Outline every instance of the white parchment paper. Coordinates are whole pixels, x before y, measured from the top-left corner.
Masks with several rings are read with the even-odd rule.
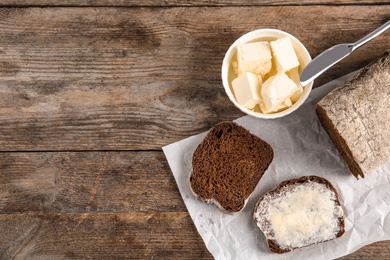
[[[274,160],[260,181],[250,198],[244,210],[234,215],[224,213],[215,206],[197,200],[190,191],[188,177],[191,170],[191,161],[192,153],[197,145],[206,134],[206,132],[163,147],[164,152],[171,168],[186,206],[193,221],[206,246],[215,259],[287,259],[334,259],[351,253],[366,245],[377,241],[390,239],[390,162],[386,163],[374,173],[364,179],[356,180],[353,176],[320,123],[315,113],[315,103],[351,75],[347,75],[312,91],[308,99],[299,110],[281,119],[264,120],[246,116],[235,121],[270,144],[274,150]],[[338,190],[341,203],[344,211],[346,230],[345,234],[340,238],[281,255],[271,253],[266,244],[264,236],[257,227],[253,219],[253,211],[255,203],[263,194],[283,181],[307,175],[316,175],[328,179]]]

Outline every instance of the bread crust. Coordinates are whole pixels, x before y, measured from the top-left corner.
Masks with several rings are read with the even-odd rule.
[[[333,185],[327,180],[321,177],[312,175],[310,176],[305,176],[298,178],[288,180],[282,182],[274,188],[270,190],[261,197],[256,204],[254,210],[253,216],[256,223],[256,225],[259,221],[256,216],[256,213],[258,209],[260,204],[267,194],[271,194],[271,195],[279,192],[283,187],[290,186],[296,184],[300,184],[304,185],[306,183],[311,182],[315,182],[323,184],[335,194],[335,207],[340,205],[339,196],[337,191]],[[281,254],[289,252],[296,249],[302,248],[307,246],[314,245],[312,244],[306,245],[301,247],[282,248],[276,240],[266,238],[267,243],[270,251],[277,254]],[[336,234],[334,239],[342,236],[345,232],[345,226],[344,217],[343,216],[339,217],[338,216],[339,232]],[[321,242],[329,241],[333,239],[329,239]]]
[[[196,197],[203,201],[217,205],[220,209],[229,213],[236,213],[242,210],[245,206],[249,197],[272,161],[274,155],[272,147],[267,143],[258,137],[250,133],[248,130],[234,122],[223,122],[212,127],[206,136],[198,145],[193,153],[192,160],[192,170],[189,176],[189,182],[191,190]]]
[[[390,49],[382,58],[366,66],[345,82],[328,94],[318,102],[316,112],[321,123],[343,158],[346,162],[351,172],[356,178],[363,177],[370,174],[376,169],[389,160],[390,156],[390,133],[388,129],[390,118],[390,103],[388,99],[390,96]]]

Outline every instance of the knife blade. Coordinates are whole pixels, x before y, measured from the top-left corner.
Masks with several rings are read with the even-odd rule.
[[[390,20],[369,34],[354,43],[345,43],[336,45],[326,50],[311,61],[305,68],[301,74],[300,79],[302,86],[305,86],[335,64],[346,57],[359,47],[380,34],[386,30],[390,27]]]

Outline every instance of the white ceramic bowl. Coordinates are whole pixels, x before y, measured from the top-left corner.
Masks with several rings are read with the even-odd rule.
[[[301,106],[307,98],[313,86],[313,82],[303,86],[304,90],[299,100],[286,110],[270,114],[265,114],[248,109],[237,102],[233,93],[231,83],[236,76],[231,62],[233,58],[236,58],[237,48],[238,45],[245,43],[260,41],[271,41],[289,36],[300,63],[299,72],[300,74],[306,65],[311,61],[311,56],[303,44],[296,38],[290,34],[280,30],[274,29],[259,29],[247,33],[238,38],[230,47],[226,53],[222,65],[222,79],[223,85],[228,96],[235,106],[245,113],[252,116],[259,118],[273,119],[285,116],[293,112]]]

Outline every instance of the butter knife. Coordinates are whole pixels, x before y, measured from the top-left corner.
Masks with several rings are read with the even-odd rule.
[[[347,56],[355,50],[364,44],[377,36],[388,29],[390,26],[390,20],[375,30],[359,40],[354,43],[345,43],[336,45],[326,50],[320,54],[310,62],[305,68],[301,74],[300,79],[302,86],[305,86],[316,78],[332,66]]]

